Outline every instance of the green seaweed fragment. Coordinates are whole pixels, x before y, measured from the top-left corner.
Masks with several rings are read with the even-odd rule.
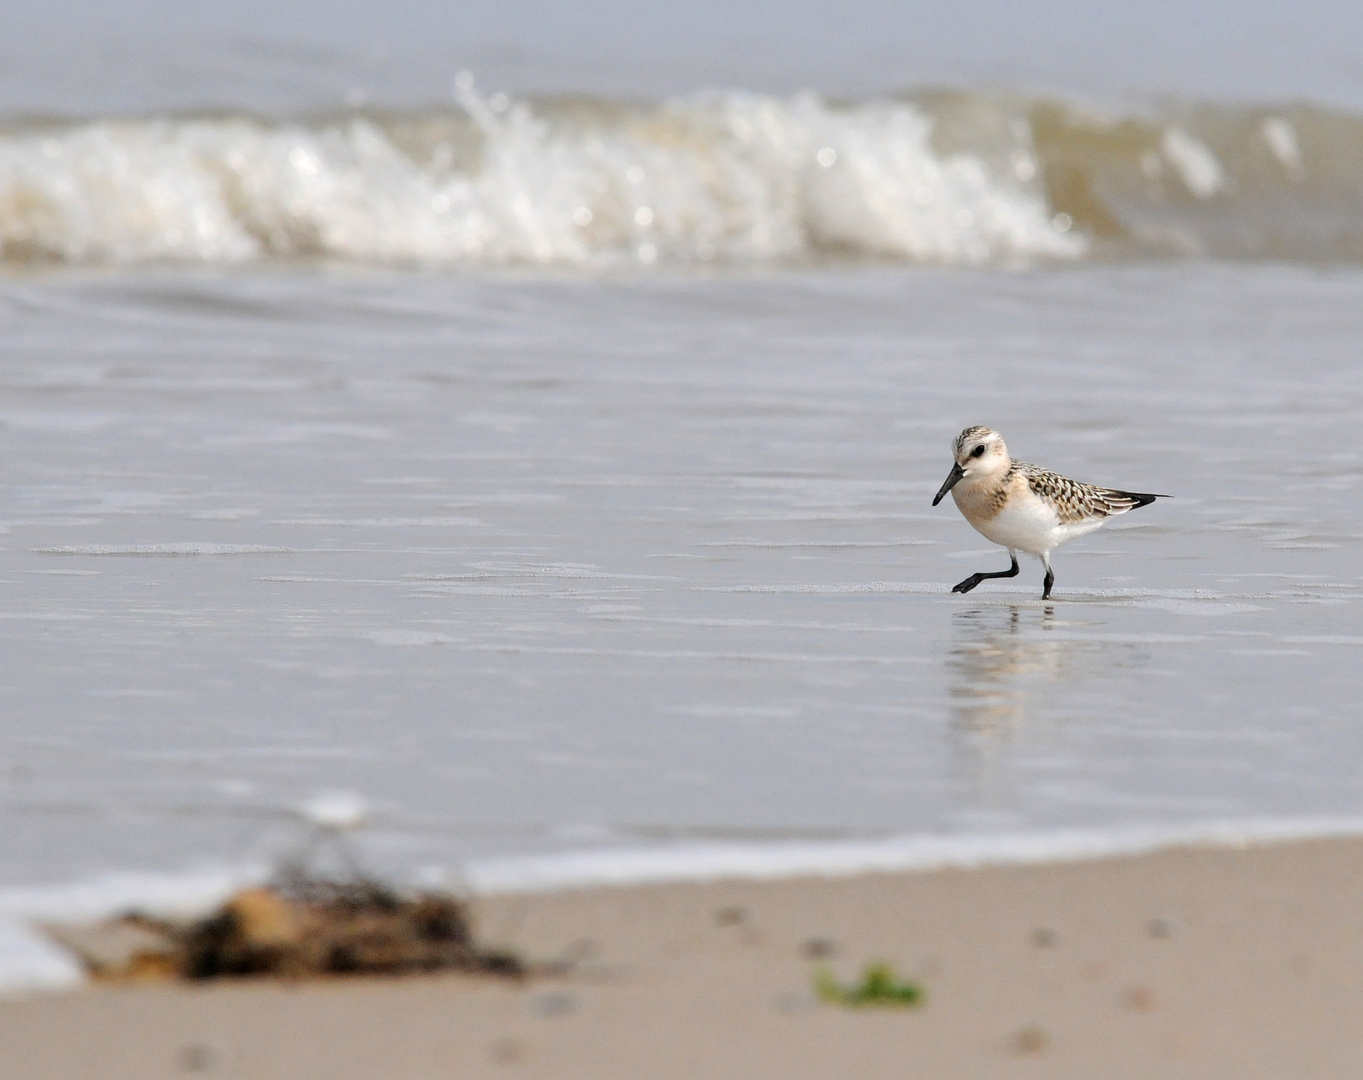
[[[867,965],[859,982],[846,986],[839,984],[828,967],[819,967],[814,974],[814,986],[819,999],[827,1003],[852,1007],[879,1006],[911,1007],[923,1004],[926,994],[919,984],[899,980],[891,966],[883,962],[875,962]]]

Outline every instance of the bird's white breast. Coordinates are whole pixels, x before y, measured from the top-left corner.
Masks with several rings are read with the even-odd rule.
[[[1104,523],[1102,518],[1087,519],[1076,523],[1062,524],[1055,508],[1047,501],[1039,497],[1023,482],[1012,486],[1002,506],[993,514],[982,514],[982,503],[967,492],[956,498],[957,505],[973,527],[993,543],[1034,554],[1048,552],[1069,540],[1098,528]]]

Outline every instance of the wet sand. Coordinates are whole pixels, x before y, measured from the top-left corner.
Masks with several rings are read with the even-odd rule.
[[[750,883],[736,882],[588,889],[545,895],[486,897],[475,903],[482,938],[518,947],[539,960],[572,959],[573,974],[516,984],[460,977],[194,988],[106,988],[0,1004],[0,1040],[9,1080],[185,1076],[351,1080],[501,1076],[572,1078],[923,1077],[1169,1078],[1348,1077],[1363,1075],[1363,908],[1363,841],[1333,840],[1239,849],[1196,849],[1074,864]],[[922,1008],[848,1008],[818,1003],[812,989],[816,965],[827,962],[845,982],[876,958],[927,988]]]

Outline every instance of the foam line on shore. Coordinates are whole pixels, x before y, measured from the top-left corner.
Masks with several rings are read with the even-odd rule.
[[[1363,817],[1321,817],[1216,820],[1176,825],[1142,825],[1111,828],[1066,828],[1010,833],[918,835],[859,842],[758,844],[713,843],[641,848],[602,848],[545,855],[478,860],[465,869],[465,884],[479,894],[548,892],[575,888],[729,880],[768,880],[797,877],[844,877],[865,874],[1070,862],[1150,853],[1185,847],[1236,847],[1304,840],[1363,837]]]

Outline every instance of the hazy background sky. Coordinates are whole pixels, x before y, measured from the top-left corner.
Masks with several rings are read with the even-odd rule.
[[[452,74],[467,67],[489,88],[653,95],[713,86],[785,91],[809,87],[833,94],[864,94],[927,83],[1038,88],[1110,100],[1162,96],[1267,99],[1303,98],[1363,107],[1363,4],[1269,0],[1197,4],[1175,0],[1117,3],[1082,0],[973,0],[969,2],[854,0],[833,4],[799,0],[690,0],[686,3],[631,3],[620,0],[507,0],[478,4],[409,0],[241,0],[231,3],[185,0],[0,0],[0,114],[36,111],[79,113],[235,105],[283,112],[361,101],[407,104],[447,100]]]

